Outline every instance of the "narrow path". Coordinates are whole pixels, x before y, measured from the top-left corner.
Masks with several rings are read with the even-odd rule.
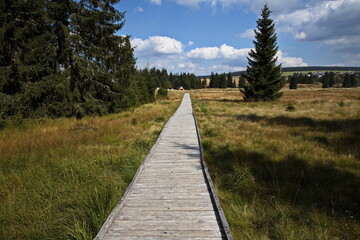
[[[181,104],[174,115],[170,119],[164,128],[157,141],[139,169],[133,181],[120,202],[110,215],[95,239],[104,239],[108,240],[121,239],[127,240],[144,239],[226,239],[219,215],[213,200],[212,193],[201,160],[201,151],[197,131],[197,127],[193,116],[190,95],[186,92]]]

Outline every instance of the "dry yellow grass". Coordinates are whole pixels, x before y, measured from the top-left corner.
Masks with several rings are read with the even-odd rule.
[[[183,93],[174,92],[169,95],[169,99],[150,104],[146,104],[131,111],[99,117],[89,117],[81,120],[71,119],[59,119],[25,120],[15,126],[9,126],[0,132],[0,239],[92,239],[113,207],[118,202],[141,162],[155,141],[163,126],[176,109],[181,99]]]

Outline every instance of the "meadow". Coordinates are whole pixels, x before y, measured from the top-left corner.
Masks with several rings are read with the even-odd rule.
[[[234,239],[282,239],[286,240],[311,239],[360,239],[360,89],[336,89],[306,88],[290,90],[284,88],[284,95],[279,101],[269,102],[243,102],[241,94],[237,91],[204,90],[191,92],[195,113],[198,121],[204,149],[204,157],[206,161],[222,206],[230,226]],[[200,107],[204,104],[204,112]]]
[[[182,98],[183,93],[171,92],[168,99],[160,100],[154,103],[141,106],[130,111],[98,117],[89,117],[79,120],[73,118],[47,119],[13,119],[0,133],[0,239],[93,239],[110,212],[120,199],[142,161],[157,138],[168,118],[174,113]]]

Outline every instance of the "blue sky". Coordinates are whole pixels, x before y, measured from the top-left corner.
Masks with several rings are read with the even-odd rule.
[[[247,62],[246,55],[253,46],[253,31],[256,27],[256,21],[266,0],[122,0],[116,7],[120,11],[126,11],[126,22],[124,27],[118,34],[125,35],[131,35],[132,46],[135,47],[135,55],[138,59],[137,64],[139,68],[150,67],[165,68],[174,73],[191,72],[199,75],[219,72],[237,71],[246,69]],[[268,5],[273,12],[272,17],[276,22],[279,50],[278,54],[279,62],[286,66],[325,66],[329,65],[344,66],[360,66],[360,0],[267,0]]]

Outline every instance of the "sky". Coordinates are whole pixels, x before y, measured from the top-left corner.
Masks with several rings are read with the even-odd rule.
[[[272,12],[271,17],[275,22],[279,50],[277,55],[279,63],[284,67],[309,66],[360,66],[360,0],[123,0],[114,6],[121,12],[126,12],[126,22],[118,35],[130,35],[138,68],[155,67],[160,69],[164,68],[173,73],[193,73],[197,75],[208,75],[212,72],[219,73],[245,70],[247,66],[247,56],[250,49],[254,47],[254,30],[262,8],[266,2]]]

